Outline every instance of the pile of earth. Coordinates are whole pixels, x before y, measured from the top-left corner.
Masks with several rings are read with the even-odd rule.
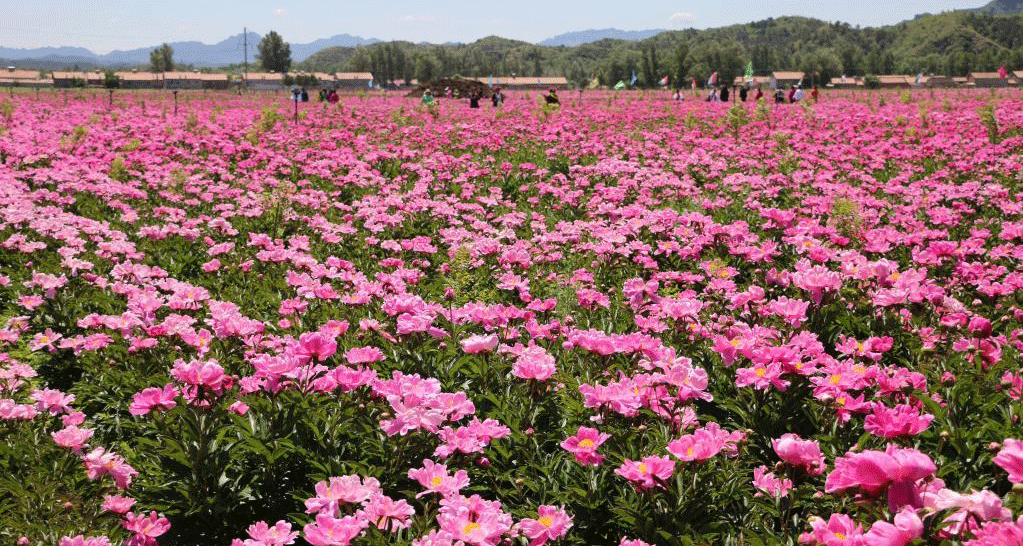
[[[428,88],[434,96],[439,98],[446,97],[448,89],[452,90],[455,98],[469,98],[474,92],[483,97],[489,97],[492,93],[491,87],[485,83],[475,80],[455,78],[437,80],[425,85],[421,85],[416,89],[407,94],[408,97],[421,97]]]

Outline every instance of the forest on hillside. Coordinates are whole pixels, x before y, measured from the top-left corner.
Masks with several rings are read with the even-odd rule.
[[[595,80],[602,85],[611,85],[620,80],[630,81],[634,73],[639,86],[653,87],[666,75],[673,85],[693,78],[704,82],[713,71],[726,81],[741,75],[750,62],[756,75],[764,75],[776,70],[800,70],[822,83],[833,77],[874,74],[942,74],[959,77],[973,71],[994,71],[1003,66],[1016,70],[1023,69],[1023,14],[1003,15],[958,11],[922,16],[890,26],[860,28],[848,24],[801,17],[783,17],[713,29],[669,31],[641,41],[605,40],[573,47],[549,47],[491,36],[469,44],[437,45],[395,41],[350,48],[341,47],[324,49],[293,68],[300,70],[334,72],[345,71],[372,72],[378,82],[426,81],[456,75],[481,78],[492,76],[565,76],[573,85],[584,86]]]

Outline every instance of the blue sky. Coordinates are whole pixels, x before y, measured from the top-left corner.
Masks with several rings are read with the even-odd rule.
[[[708,28],[786,15],[801,15],[868,26],[894,23],[921,13],[976,7],[988,0],[861,0],[842,2],[834,0],[707,0],[703,1],[641,0],[637,2],[611,2],[603,0],[482,0],[476,1],[434,0],[396,0],[357,2],[293,0],[202,1],[194,0],[35,0],[19,2],[8,0],[11,4],[0,17],[0,47],[84,46],[98,53],[149,46],[163,42],[194,40],[213,44],[246,28],[261,34],[275,29],[289,42],[302,43],[343,33],[386,40],[403,39],[440,43],[450,41],[468,42],[491,34],[534,42],[569,31],[611,27],[627,30],[658,28]]]

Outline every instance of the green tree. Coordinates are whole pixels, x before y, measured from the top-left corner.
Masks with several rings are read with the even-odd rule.
[[[155,73],[164,72],[169,72],[174,70],[173,49],[169,44],[164,43],[150,52],[150,70]]]
[[[257,58],[260,62],[264,70],[283,73],[289,70],[291,63],[291,54],[290,45],[283,41],[282,37],[274,31],[270,31],[266,36],[262,38],[258,46],[258,54]]]

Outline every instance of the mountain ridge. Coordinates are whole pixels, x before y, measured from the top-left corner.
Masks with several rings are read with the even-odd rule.
[[[160,44],[126,50],[115,50],[105,54],[97,54],[83,47],[71,46],[33,48],[14,48],[0,47],[0,59],[20,64],[31,63],[50,65],[63,63],[67,65],[119,67],[149,65],[149,53]],[[181,41],[168,43],[174,50],[174,60],[176,64],[206,67],[220,67],[242,63],[244,59],[243,42],[244,35],[240,33],[213,44],[207,44],[197,41]],[[300,63],[322,49],[332,47],[352,47],[380,42],[375,38],[364,38],[342,33],[331,37],[318,39],[308,43],[291,43],[292,61]],[[249,63],[254,64],[261,36],[254,32],[248,32]]]
[[[581,31],[568,32],[537,42],[537,45],[552,47],[563,46],[576,46],[599,41],[605,39],[617,39],[627,41],[637,41],[646,39],[667,31],[667,29],[654,29],[627,31],[612,28],[605,29],[592,29]]]

